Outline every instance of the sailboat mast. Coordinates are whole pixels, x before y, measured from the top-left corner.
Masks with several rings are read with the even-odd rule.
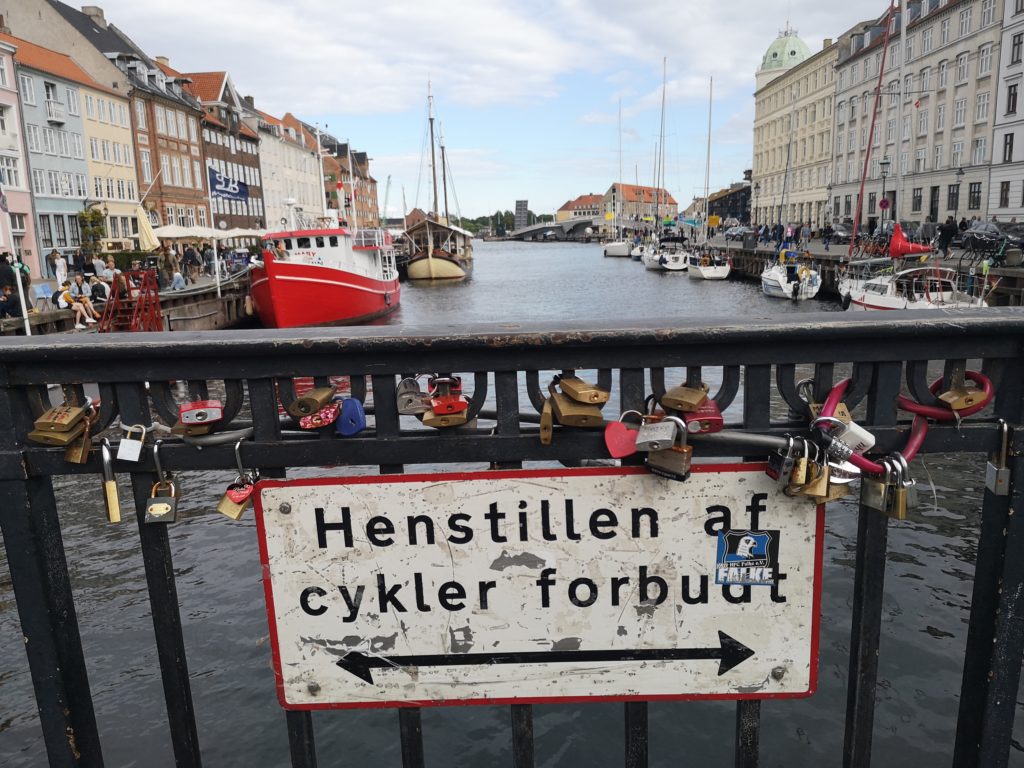
[[[711,134],[712,126],[713,82],[713,76],[709,80],[709,101],[708,118],[707,141],[704,194],[704,237],[705,243],[708,239],[709,199],[710,167]]]
[[[906,60],[907,30],[909,15],[909,3],[903,1],[900,12],[901,22],[900,38],[902,45],[902,50],[898,60],[898,87],[900,94],[899,109],[900,119],[897,124],[902,123],[908,97],[913,97],[906,90],[906,84],[904,78],[904,64]],[[904,199],[903,192],[903,157],[904,153],[901,149],[896,168],[895,198],[894,205],[889,209],[890,217],[894,224],[898,220],[897,216],[902,208]]]
[[[446,152],[443,129],[443,124],[439,124],[439,135],[441,155],[442,176],[443,196],[445,216],[445,224],[449,224],[449,215],[446,171],[447,167]]]
[[[614,236],[617,240],[621,235],[618,219],[618,213],[623,204],[622,197],[623,192],[622,187],[623,182],[622,159],[622,130],[621,107],[621,97],[618,103],[618,157],[619,163],[618,186],[617,195],[614,196],[613,203],[613,230]]]
[[[350,193],[348,206],[350,215],[350,224],[353,233],[358,232],[358,222],[355,208],[356,200],[356,195],[355,178],[353,160],[351,150],[351,139],[346,140],[349,174],[349,188]]]
[[[433,205],[432,209],[436,220],[438,213],[438,190],[437,185],[436,162],[434,127],[433,100],[430,90],[430,85],[428,80],[428,107],[429,125],[431,149],[431,165],[433,188]]]
[[[661,111],[660,134],[659,173],[656,186],[655,209],[655,229],[660,228],[661,222],[660,208],[661,200],[661,192],[664,184],[665,172],[664,162],[665,154],[666,112],[667,66],[667,57],[663,57],[663,82]]]

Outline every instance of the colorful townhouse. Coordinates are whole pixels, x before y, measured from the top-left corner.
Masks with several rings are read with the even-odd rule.
[[[302,218],[315,219],[323,215],[324,207],[322,172],[315,138],[289,113],[283,118],[278,118],[249,106],[246,111],[246,122],[260,135],[260,150],[259,157],[267,228],[289,227],[293,218],[297,221]]]
[[[29,176],[19,100],[18,96],[15,58],[16,46],[10,42],[0,42],[0,184],[6,203],[7,213],[0,212],[0,252],[10,252],[20,257],[24,263],[30,266],[34,277],[41,277],[38,250],[35,239],[35,220],[29,184]]]

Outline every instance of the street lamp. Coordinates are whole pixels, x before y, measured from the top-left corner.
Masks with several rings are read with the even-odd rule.
[[[826,199],[825,213],[827,221],[824,223],[829,223],[832,218],[833,214],[831,206],[832,204],[832,195],[833,187],[830,182],[826,187],[827,198]]]
[[[756,218],[758,218],[757,211],[757,198],[760,192],[760,183],[756,181],[753,187],[754,201],[754,214],[751,223],[755,223]]]
[[[957,170],[955,175],[956,179],[956,194],[954,214],[954,222],[956,221],[958,213],[959,198],[962,179],[965,174],[963,168],[959,167]]]
[[[881,206],[882,208],[881,218],[884,222],[886,210],[888,208],[888,204],[886,194],[886,180],[891,162],[888,156],[886,155],[881,160],[879,164],[882,181],[882,200],[886,202]]]

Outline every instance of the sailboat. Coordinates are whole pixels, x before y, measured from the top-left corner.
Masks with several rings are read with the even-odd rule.
[[[722,249],[711,247],[708,241],[708,208],[710,172],[711,133],[712,119],[713,77],[709,81],[709,104],[704,196],[704,213],[702,229],[702,242],[688,253],[689,276],[694,279],[717,280],[726,280],[730,274],[732,265],[730,256]]]
[[[630,257],[632,246],[631,242],[623,237],[618,218],[618,214],[623,204],[622,195],[622,144],[621,103],[620,98],[618,114],[619,150],[619,181],[613,195],[613,223],[612,227],[613,235],[616,239],[605,244],[603,253],[605,257]]]
[[[662,219],[660,208],[661,202],[661,192],[664,187],[665,165],[665,118],[667,79],[667,60],[663,58],[663,81],[660,124],[660,136],[656,156],[654,180],[655,193],[654,204],[654,233],[651,241],[643,248],[640,259],[647,270],[684,271],[688,270],[688,253],[679,246],[678,238],[673,238],[671,243],[659,237],[657,231]]]
[[[428,120],[429,124],[433,197],[432,211],[422,220],[408,228],[404,234],[410,245],[410,256],[406,266],[407,276],[409,280],[457,280],[464,279],[471,274],[473,265],[472,232],[451,224],[449,219],[447,187],[448,183],[446,151],[442,131],[440,143],[442,162],[442,180],[444,195],[444,217],[439,216],[434,123],[433,99],[428,84]]]

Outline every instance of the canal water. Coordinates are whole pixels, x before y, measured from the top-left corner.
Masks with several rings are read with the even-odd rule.
[[[908,521],[890,526],[875,736],[875,765],[950,765],[984,474],[981,457],[931,457],[915,462],[915,474],[923,484],[922,505]],[[286,766],[288,751],[284,716],[276,702],[253,515],[236,524],[212,512],[223,487],[234,478],[219,471],[184,476],[180,520],[170,530],[200,740],[207,766]],[[539,321],[582,323],[621,320],[664,326],[676,319],[723,317],[776,318],[783,333],[788,314],[839,309],[825,300],[795,304],[763,297],[756,283],[705,283],[680,274],[650,273],[629,259],[603,258],[599,245],[478,243],[473,279],[461,285],[403,286],[402,307],[385,322],[398,325]],[[107,766],[156,768],[173,765],[136,525],[106,525],[98,479],[60,480],[57,486],[64,537]],[[761,766],[838,766],[842,756],[856,522],[855,503],[845,500],[827,506],[818,692],[808,699],[767,701],[762,704]],[[0,562],[0,766],[43,766],[46,762],[6,562]],[[579,768],[623,764],[622,704],[536,706],[536,764],[550,768]],[[651,766],[732,766],[735,705],[729,701],[650,704]],[[511,765],[509,707],[427,708],[422,714],[428,767],[474,768]],[[396,711],[369,710],[313,714],[321,765],[358,768],[395,768],[401,764]],[[1024,765],[1020,748],[1014,748],[1010,764]],[[292,473],[292,477],[317,475],[317,469]]]

